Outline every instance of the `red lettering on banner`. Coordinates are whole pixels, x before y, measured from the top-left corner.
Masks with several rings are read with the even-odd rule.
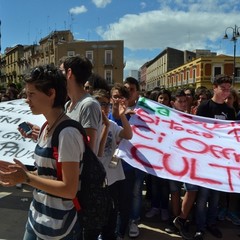
[[[230,123],[223,123],[223,124],[215,122],[213,125],[214,128],[211,130],[221,129],[230,128],[234,128],[235,126],[239,126],[239,125],[238,123],[234,121],[235,122],[227,121]],[[206,122],[205,124],[207,124]]]
[[[157,112],[158,107],[153,103],[148,105],[146,99],[146,104],[135,109],[136,114],[132,121],[132,128],[134,137],[127,146],[133,156],[124,155],[130,163],[152,174],[162,177],[190,182],[194,184],[208,187],[221,190],[236,191],[240,192],[240,180],[240,151],[237,147],[237,143],[240,142],[240,121],[223,121],[216,119],[211,119],[180,113],[166,109],[165,114],[161,112]]]
[[[181,124],[178,123],[171,119],[169,120],[162,120],[162,122],[169,123],[169,128],[174,130],[183,131],[184,129]]]
[[[201,135],[198,131],[190,130],[192,129],[187,129],[186,131],[191,134],[198,135],[196,136],[201,136]]]
[[[236,171],[240,172],[240,167],[223,166],[222,165],[214,164],[212,164],[210,163],[209,165],[213,167],[221,168],[226,169],[228,177],[228,183],[231,191],[234,191],[232,180],[232,176],[231,173],[232,171]]]
[[[166,171],[175,176],[181,176],[181,177],[185,175],[186,175],[189,170],[189,167],[187,159],[183,157],[182,159],[183,161],[184,166],[182,170],[178,171],[172,169],[171,167],[173,164],[170,164],[169,159],[170,158],[164,158],[163,161],[163,165]],[[174,164],[176,164],[177,163],[175,160]]]
[[[235,159],[236,162],[240,162],[240,154],[236,153],[233,153],[233,155]]]
[[[203,154],[208,152],[209,148],[208,145],[201,141],[196,139],[190,138],[183,138],[176,141],[176,146],[177,144],[178,148],[189,153],[190,152]],[[193,147],[192,144],[194,143],[198,145],[198,147]],[[186,147],[191,147],[191,149],[189,148]]]
[[[181,164],[178,161],[174,160],[174,163],[172,162],[171,155],[160,150],[156,148],[148,146],[141,144],[137,144],[132,147],[130,151],[134,160],[146,168],[151,168],[154,170],[163,170],[169,173],[174,176],[179,177],[183,177],[189,173],[189,178],[196,182],[209,184],[216,185],[222,185],[223,183],[219,181],[208,178],[202,177],[198,175],[200,173],[197,168],[197,159],[194,158],[180,157],[179,160]],[[217,168],[221,168],[226,170],[228,177],[228,184],[231,191],[234,191],[232,180],[232,171],[238,171],[240,175],[240,167],[223,166],[221,165],[210,163],[209,166]],[[160,155],[158,161],[159,165],[154,165],[149,162],[145,157],[146,156],[141,156],[142,149],[146,149],[146,151],[151,151],[155,152]],[[173,167],[173,166],[177,164],[182,166],[180,170],[174,170]],[[204,146],[204,152],[205,150],[205,144]]]
[[[229,148],[223,148],[222,151],[223,158],[224,157],[227,159],[231,159],[231,158],[232,154],[231,156],[230,152],[233,152],[233,155],[238,155],[235,153],[235,149]]]
[[[160,133],[160,136],[158,137],[158,141],[160,144],[163,140],[163,136],[164,137],[167,135],[164,133]]]
[[[208,133],[204,133],[206,132],[201,133],[195,130],[194,131],[190,129],[187,129],[186,132],[192,134],[199,136],[202,136],[206,138],[213,138],[213,135]]]
[[[176,122],[173,120],[163,120],[161,121],[169,124],[169,128],[172,130],[182,131],[186,131],[187,133],[192,134],[199,136],[202,136],[206,138],[213,138],[213,135],[209,133],[201,133],[195,130],[188,129],[184,129],[182,125],[181,124]]]
[[[220,185],[222,184],[221,182],[206,178],[203,178],[196,175],[197,171],[198,173],[197,168],[197,166],[196,168],[197,164],[197,160],[193,158],[190,159],[191,163],[191,168],[190,177],[191,179],[199,181],[205,183],[212,184],[216,184]]]
[[[214,145],[210,145],[209,147],[209,151],[212,152],[213,156],[217,158],[221,158],[222,153],[222,149],[224,149],[220,146]]]
[[[182,115],[185,119],[182,120],[182,123],[186,124],[197,125],[202,125],[205,129],[213,131],[213,130],[220,129],[229,128],[233,128],[237,126],[240,126],[240,121],[239,123],[235,121],[233,122],[226,123],[220,124],[222,123],[213,122],[207,123],[209,122],[204,122],[200,121],[200,118],[198,121],[190,118],[188,116]]]
[[[176,141],[176,144],[178,148],[189,153],[195,153],[204,154],[209,152],[210,153],[215,157],[219,159],[220,159],[224,158],[230,160],[233,156],[235,160],[237,162],[239,162],[240,160],[240,154],[236,153],[235,150],[236,149],[228,148],[223,148],[222,146],[214,145],[208,145],[201,141],[197,139],[189,138],[183,138]]]
[[[143,138],[147,139],[152,140],[153,138],[148,137],[142,134],[141,131],[142,128],[145,129],[146,133],[147,131],[149,135],[149,131],[154,132],[152,133],[156,134],[156,132],[147,126],[137,125],[133,125],[132,128],[133,133],[134,133]]]
[[[151,133],[156,134],[156,132],[154,130],[147,126],[139,125],[133,125],[132,128],[133,133],[141,137],[149,140],[153,140],[154,139],[150,137],[146,137],[148,136],[142,134],[143,131],[145,131],[149,136],[149,132],[153,132]],[[166,135],[165,133],[159,133],[160,136],[159,136],[157,140],[160,144],[161,143]],[[143,128],[144,130],[142,130]]]
[[[144,148],[145,148],[147,152],[149,150],[154,151],[162,155],[162,159],[159,160],[163,160],[166,159],[170,157],[170,154],[166,154],[164,153],[160,150],[156,148],[140,144],[136,144],[136,145],[132,147],[130,151],[132,155],[133,158],[139,163],[145,167],[152,168],[156,170],[161,170],[164,168],[161,166],[153,165],[148,162],[144,161],[145,160],[140,158],[142,157],[138,156],[139,150],[139,149]]]
[[[155,125],[157,121],[157,123],[158,125],[160,120],[159,116],[156,122],[155,122],[155,118],[156,118],[154,115],[154,119],[150,117],[148,113],[142,109],[140,109],[140,108],[136,110],[136,114],[138,115],[138,119],[144,122],[145,123],[152,123],[150,124],[155,123]]]
[[[202,133],[195,130],[187,129],[186,129],[179,123],[171,119],[167,120],[159,118],[158,116],[150,117],[148,113],[142,109],[141,110],[140,108],[136,110],[136,114],[138,115],[138,119],[145,123],[159,125],[161,121],[168,124],[169,129],[174,130],[181,131],[185,131],[190,134],[198,136],[202,136],[206,138],[213,138],[213,135],[209,133],[205,132]],[[198,124],[202,124],[201,122],[197,122],[189,120],[190,121],[181,121],[186,124],[187,122],[188,124],[193,123]],[[155,133],[154,131],[149,128],[145,127],[147,129]],[[143,135],[138,133],[139,136],[143,137]],[[144,138],[145,138],[149,139],[145,136]],[[134,132],[137,133],[137,131]]]
[[[156,125],[158,126],[160,122],[161,119],[160,118],[156,116],[155,119],[156,119],[155,124]]]
[[[237,142],[240,142],[240,135],[237,134],[240,133],[240,128],[236,128],[228,132],[229,136],[230,134],[231,136],[232,132]]]

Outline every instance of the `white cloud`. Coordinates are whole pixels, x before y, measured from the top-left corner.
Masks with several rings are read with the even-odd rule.
[[[101,8],[105,8],[106,6],[106,5],[110,4],[112,0],[92,0],[92,2],[97,6],[95,7]]]
[[[205,48],[209,43],[215,41],[223,36],[226,27],[233,25],[239,21],[239,13],[235,12],[230,13],[221,11],[211,11],[213,12],[200,11],[200,5],[194,7],[194,10],[188,11],[178,10],[174,10],[167,8],[160,10],[150,11],[137,14],[127,14],[122,17],[116,22],[112,23],[108,26],[106,28],[100,27],[97,30],[103,39],[109,40],[120,39],[124,39],[124,45],[131,50],[165,48],[168,46],[180,49],[187,49],[191,50],[199,48]],[[179,3],[182,0],[178,0]]]
[[[138,58],[133,54],[139,50],[157,50],[159,53],[167,47],[171,47],[183,50],[209,49],[218,53],[222,53],[226,52],[226,46],[228,43],[232,54],[231,42],[222,40],[225,30],[229,26],[233,26],[239,23],[239,17],[240,7],[239,0],[158,0],[159,6],[153,11],[147,11],[137,14],[127,14],[121,17],[115,22],[113,22],[106,26],[102,26],[97,29],[97,33],[105,40],[116,40],[123,39],[125,47],[133,53],[131,55],[125,54],[126,65],[125,72],[131,69],[137,69],[142,66],[145,62],[150,61],[145,56]],[[144,2],[139,5],[144,7]],[[231,31],[229,31],[229,38],[231,35]]]
[[[87,8],[83,5],[76,7],[70,9],[69,12],[71,14],[77,15],[83,13],[87,12]]]
[[[126,65],[124,69],[126,71],[128,71],[134,69],[138,70],[142,65],[144,61],[145,62],[149,61],[149,59],[145,58],[147,59],[143,59],[129,58],[131,59],[126,59],[125,61]]]

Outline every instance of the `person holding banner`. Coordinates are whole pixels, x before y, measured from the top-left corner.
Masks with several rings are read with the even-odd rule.
[[[200,105],[202,101],[209,100],[212,96],[212,95],[211,91],[206,88],[207,87],[201,86],[196,89],[194,99],[194,103],[191,109],[190,115],[191,114],[196,115],[197,109],[199,105]]]
[[[149,180],[150,189],[151,195],[151,209],[144,215],[148,218],[151,218],[159,214],[161,215],[161,221],[165,221],[169,220],[169,210],[168,212],[169,206],[169,180],[167,179],[161,178],[150,174],[147,176],[147,180]],[[151,92],[148,98],[152,100],[160,103],[169,107],[170,107],[171,96],[171,92],[166,89],[161,89],[159,90],[155,90]]]
[[[125,194],[124,190],[124,185],[125,175],[122,166],[122,160],[116,156],[117,149],[118,145],[122,139],[128,139],[128,140],[132,138],[132,130],[127,118],[125,114],[126,109],[126,105],[129,93],[126,89],[122,88],[125,90],[125,98],[121,99],[118,106],[118,113],[123,126],[119,126],[116,122],[109,120],[107,116],[108,116],[110,107],[110,96],[108,92],[104,89],[100,89],[93,92],[93,96],[98,100],[101,106],[103,117],[103,127],[100,146],[98,156],[105,168],[107,175],[110,196],[112,197],[113,202],[113,206],[111,210],[109,219],[107,225],[103,227],[101,235],[101,239],[106,240],[113,240],[117,238],[121,240],[121,236],[116,236],[116,232],[117,218],[118,212],[122,213],[122,209],[125,207],[126,203],[121,201],[120,202],[121,196]]]
[[[196,202],[196,226],[197,230],[195,236],[196,239],[203,239],[204,233],[206,229],[214,236],[218,238],[222,237],[221,231],[217,228],[216,224],[217,222],[218,208],[220,192],[209,188],[199,187],[198,194]],[[207,101],[203,101],[199,106],[197,110],[196,115],[205,117],[218,119],[225,120],[235,120],[235,113],[234,109],[230,107],[225,103],[225,99],[229,96],[231,88],[232,82],[232,77],[225,75],[219,75],[215,77],[213,83],[213,97]],[[206,207],[208,201],[208,209]]]
[[[187,219],[195,200],[198,188],[197,186],[192,184],[179,182],[174,180],[169,180],[169,183],[171,195],[172,215],[173,213],[174,220],[171,222],[169,227],[165,229],[166,232],[171,233],[175,233],[179,231],[181,236],[185,239],[192,239],[192,235],[188,231]],[[183,112],[187,112],[188,106],[188,102],[186,94],[183,89],[178,89],[175,94],[172,95],[171,104],[173,108],[179,111]],[[186,192],[183,197],[182,206],[180,202],[181,192],[182,183]]]
[[[82,135],[76,128],[70,127],[64,128],[59,135],[58,159],[61,164],[62,181],[57,178],[57,172],[56,161],[53,157],[51,149],[51,138],[55,128],[64,120],[69,119],[64,112],[65,101],[67,96],[66,79],[60,70],[52,66],[43,67],[39,66],[33,70],[29,76],[25,79],[26,85],[27,102],[33,114],[43,114],[47,121],[43,126],[41,130],[35,150],[35,164],[38,169],[34,172],[30,172],[21,162],[17,160],[13,163],[0,162],[0,183],[4,186],[13,186],[19,183],[24,183],[33,187],[33,199],[29,211],[28,219],[24,236],[24,240],[50,239],[55,240],[63,239],[68,240],[77,240],[81,239],[81,230],[75,207],[73,201],[79,188],[79,164],[85,149]]]
[[[194,101],[195,89],[188,87],[184,89],[184,93],[186,94],[187,100],[187,106],[188,104],[187,108],[187,112],[190,113],[191,111],[191,109],[193,105]]]
[[[134,180],[134,169],[131,165],[124,161],[121,161],[124,172],[125,178],[119,185],[119,190],[121,193],[118,200],[119,204],[119,210],[117,222],[117,230],[116,228],[117,235],[117,239],[120,240],[124,239],[128,227],[130,214],[132,203],[131,205],[132,200]],[[129,92],[127,88],[125,88],[123,84],[115,84],[112,88],[110,92],[111,98],[110,100],[112,105],[112,109],[108,116],[109,119],[115,122],[120,126],[122,126],[122,122],[119,113],[119,106],[120,102],[124,100],[128,101],[129,96]],[[129,120],[131,114],[126,114],[127,119]],[[136,224],[137,235],[139,235],[138,228]],[[129,202],[131,204],[125,204]]]
[[[143,184],[146,174],[145,172],[137,168],[135,168],[131,167],[131,171],[133,172],[134,178],[132,197],[131,203],[132,205],[130,213],[129,234],[128,232],[129,237],[138,237],[140,233],[139,231],[138,224],[140,218],[142,203],[142,194]],[[128,89],[130,93],[130,97],[128,101],[128,109],[129,111],[133,111],[136,106],[137,102],[139,98],[139,94],[140,88],[139,83],[135,78],[131,77],[127,77],[124,81],[124,87]],[[129,166],[126,167],[126,163],[125,162],[123,166],[125,170],[128,169],[129,171]]]

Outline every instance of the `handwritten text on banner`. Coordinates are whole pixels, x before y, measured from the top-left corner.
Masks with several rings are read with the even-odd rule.
[[[227,192],[240,192],[240,123],[200,117],[183,113],[150,100],[144,98],[140,98],[135,110],[136,114],[131,117],[130,121],[133,132],[133,137],[130,141],[124,140],[120,143],[118,156],[133,166],[151,174],[165,178],[176,180]]]
[[[33,115],[28,105],[26,104],[24,99],[9,101],[0,103],[0,127],[1,125],[0,132],[0,160],[13,161],[14,157],[18,159],[27,165],[34,165],[34,157],[33,155],[36,143],[31,140],[27,138],[23,138],[17,129],[19,124],[24,121],[30,122],[39,126],[41,126],[45,120],[44,119],[43,115]]]

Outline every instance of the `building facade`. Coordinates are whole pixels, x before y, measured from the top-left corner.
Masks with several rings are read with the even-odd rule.
[[[74,40],[72,33],[68,30],[64,31],[53,31],[47,36],[41,39],[38,44],[30,45],[31,46],[16,45],[15,47],[6,49],[5,53],[1,57],[1,70],[0,81],[3,86],[13,82],[14,83],[22,82],[24,75],[33,68],[40,65],[54,64],[55,66],[59,66],[60,62],[66,58],[66,57],[79,55],[87,57],[93,64],[93,72],[105,78],[111,86],[112,85],[117,82],[122,83],[123,79],[124,59],[124,40],[104,41],[82,41]]]
[[[212,81],[215,75],[224,74],[232,76],[233,72],[233,57],[225,55],[218,55],[216,56],[206,56],[200,57],[177,68],[166,73],[167,83],[167,89],[174,90],[181,87],[182,88],[188,87],[197,88],[203,86],[207,87],[208,89],[212,89]],[[240,88],[240,57],[236,57],[236,76],[233,82],[233,87],[239,90]]]
[[[146,75],[146,90],[150,90],[154,88],[155,87],[162,87],[166,85],[167,81],[166,75],[165,74],[169,71],[177,67],[182,65],[184,62],[184,53],[183,51],[171,48],[170,49],[169,47],[164,50],[157,56],[151,61],[149,63],[147,66]]]
[[[140,85],[145,87],[145,90],[151,90],[156,87],[164,87],[174,92],[178,88],[184,88],[189,87],[196,88],[202,86],[209,88],[212,88],[212,81],[214,77],[219,74],[226,74],[232,76],[234,71],[233,57],[225,55],[217,55],[217,53],[202,49],[198,49],[194,51],[182,51],[171,48],[167,48],[158,55],[158,56],[143,65],[140,69]],[[238,91],[240,88],[240,57],[236,57],[235,77],[233,81],[233,85]]]

